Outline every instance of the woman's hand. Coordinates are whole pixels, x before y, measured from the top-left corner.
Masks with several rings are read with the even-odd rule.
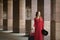
[[[32,27],[31,29],[30,36],[33,36],[35,32],[35,27]]]
[[[31,30],[32,33],[36,32],[35,31],[35,27],[32,27]]]

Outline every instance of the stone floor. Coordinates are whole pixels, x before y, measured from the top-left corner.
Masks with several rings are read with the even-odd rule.
[[[17,34],[16,32],[14,36],[14,33],[9,33],[1,31],[0,32],[0,40],[28,40],[28,37],[27,37],[16,35]]]
[[[8,31],[4,31],[0,30],[0,40],[28,40],[28,36],[23,36],[18,33],[13,33]],[[50,40],[49,36],[45,36],[44,39],[45,40]]]

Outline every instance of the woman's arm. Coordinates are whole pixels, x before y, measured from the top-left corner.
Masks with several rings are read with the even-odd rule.
[[[42,20],[42,27],[44,30],[44,20]]]
[[[41,16],[41,21],[42,29],[44,29],[44,21],[42,17]]]
[[[34,28],[36,25],[35,21],[36,22],[34,17]]]

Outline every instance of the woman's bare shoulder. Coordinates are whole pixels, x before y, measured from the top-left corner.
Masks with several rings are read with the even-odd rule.
[[[40,18],[41,22],[43,19],[41,16]]]
[[[34,21],[36,18],[35,16]]]

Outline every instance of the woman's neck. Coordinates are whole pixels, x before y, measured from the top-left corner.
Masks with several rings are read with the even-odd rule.
[[[38,17],[40,16],[36,17],[38,19],[41,17]]]

